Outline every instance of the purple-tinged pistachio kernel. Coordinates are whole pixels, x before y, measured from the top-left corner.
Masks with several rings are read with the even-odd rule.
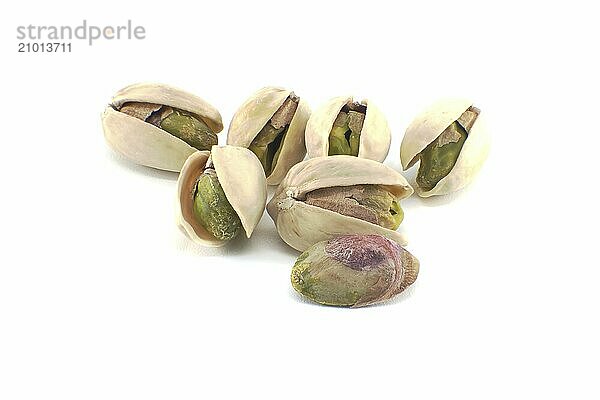
[[[324,305],[360,307],[384,301],[400,293],[417,279],[419,268],[419,262],[413,255],[391,240],[379,235],[343,235],[314,245],[299,256],[292,270],[291,281],[295,290],[311,300]]]

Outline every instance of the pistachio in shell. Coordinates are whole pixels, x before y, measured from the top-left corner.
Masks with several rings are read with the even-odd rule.
[[[390,168],[378,162],[345,155],[338,155],[315,158],[304,161],[292,167],[276,191],[266,209],[275,223],[280,236],[288,245],[302,252],[317,242],[340,235],[353,233],[382,235],[403,245],[407,243],[404,235],[396,231],[403,218],[403,213],[399,204],[400,200],[411,195],[413,191],[402,175]]]
[[[342,96],[331,99],[312,114],[307,124],[305,138],[309,158],[331,155],[347,155],[370,159],[382,162],[388,154],[391,139],[391,133],[386,119],[382,112],[370,101],[364,100],[360,102],[354,101],[352,97]]]
[[[218,111],[203,99],[176,88],[160,84],[135,84],[120,90],[114,97],[102,116],[104,132],[107,143],[115,150],[136,163],[160,169],[178,172],[189,155],[198,150],[208,150],[218,142],[217,133],[223,129],[221,117]]]
[[[489,150],[489,138],[482,122],[481,110],[474,106],[471,101],[462,99],[440,101],[433,105],[414,120],[408,128],[401,144],[400,156],[404,170],[408,169],[418,161],[420,162],[416,178],[417,194],[423,197],[447,194],[462,188],[472,181],[487,157]]]
[[[293,288],[304,297],[321,304],[333,306],[360,307],[378,303],[389,299],[404,291],[407,287],[415,282],[419,271],[419,261],[410,253],[395,242],[379,235],[343,235],[316,243],[300,255],[292,268],[291,281]]]
[[[267,178],[267,184],[272,185],[279,184],[289,169],[304,158],[306,152],[304,138],[304,134],[306,123],[310,114],[310,110],[305,101],[289,90],[276,87],[265,87],[255,93],[241,105],[233,117],[228,131],[227,144],[249,148],[255,154],[260,161]]]
[[[213,146],[211,152],[203,151],[194,152],[186,161],[178,178],[177,207],[177,223],[186,235],[199,244],[212,247],[221,247],[239,234],[243,230],[249,238],[264,212],[266,200],[266,180],[260,163],[253,153],[245,148],[233,146]]]

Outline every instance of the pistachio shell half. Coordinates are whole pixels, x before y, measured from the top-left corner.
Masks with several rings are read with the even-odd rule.
[[[400,158],[404,171],[420,160],[416,191],[419,196],[424,197],[447,194],[458,190],[469,184],[474,178],[488,156],[490,141],[481,111],[474,106],[472,101],[465,99],[451,99],[437,102],[416,117],[407,129],[400,148]]]
[[[269,185],[278,185],[291,167],[302,160],[306,153],[304,138],[305,126],[310,114],[310,110],[306,102],[287,89],[276,87],[266,87],[259,90],[246,100],[235,113],[230,124],[227,139],[227,144],[248,148],[257,155],[262,164]]]
[[[404,177],[394,170],[376,161],[343,155],[338,155],[309,159],[292,167],[278,188],[267,206],[267,211],[275,223],[280,236],[288,245],[302,252],[317,242],[344,234],[380,234],[403,245],[407,242],[402,234],[386,227],[395,228],[401,219],[398,201],[412,194],[413,190]]]
[[[343,154],[356,156],[381,162],[387,157],[391,140],[391,134],[386,118],[373,102],[366,100],[355,102],[351,96],[342,96],[331,99],[312,114],[307,124],[305,137],[307,150],[309,158]]]
[[[394,242],[380,235],[343,235],[324,241],[318,242],[299,256],[292,270],[291,281],[293,288],[302,295],[315,302],[326,305],[360,307],[378,303],[389,299],[404,291],[407,287],[415,282],[419,271],[419,261],[410,253]]]
[[[178,172],[189,155],[198,150],[209,150],[212,145],[217,144],[217,133],[223,130],[222,118],[218,111],[205,100],[176,88],[161,84],[142,83],[129,86],[117,92],[102,116],[102,120],[105,138],[109,146],[126,157],[139,164],[159,169]]]
[[[267,196],[265,175],[260,163],[253,153],[245,148],[233,146],[213,146],[212,151],[198,151],[192,154],[183,165],[178,181],[176,212],[177,223],[186,235],[199,244],[212,247],[221,247],[237,234],[236,225],[239,223],[249,238],[264,212]],[[206,190],[203,196],[198,195],[199,190]],[[236,216],[232,215],[231,209],[235,212]]]

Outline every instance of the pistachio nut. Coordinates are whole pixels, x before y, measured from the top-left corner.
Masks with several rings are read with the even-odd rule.
[[[490,142],[480,110],[474,106],[471,101],[463,99],[451,99],[437,102],[416,118],[407,129],[400,148],[400,157],[404,171],[420,161],[419,168],[416,179],[417,186],[416,191],[419,196],[426,197],[451,193],[464,187],[472,181],[488,155]]]
[[[251,151],[242,147],[230,146],[213,146],[211,151],[195,151],[185,162],[179,176],[178,183],[176,212],[178,225],[191,239],[200,244],[212,247],[223,246],[243,229],[249,238],[264,212],[267,194],[265,176],[260,163]]]
[[[260,160],[267,177],[267,185],[278,185],[290,168],[303,159],[306,153],[304,138],[305,126],[310,114],[310,110],[306,102],[289,90],[276,87],[265,87],[255,93],[241,105],[234,115],[230,124],[227,139],[227,144],[249,148]]]
[[[280,236],[288,245],[302,252],[317,242],[344,234],[378,234],[389,238],[403,245],[406,241],[403,235],[395,231],[404,217],[398,201],[411,195],[413,190],[402,175],[390,168],[378,162],[345,155],[337,155],[309,159],[292,167],[278,188],[267,206],[267,211],[275,223]]]
[[[215,108],[201,98],[172,87],[161,84],[135,84],[118,91],[101,117],[106,140],[112,148],[126,157],[139,164],[165,170],[178,172],[189,155],[198,150],[208,150],[217,143],[217,133],[223,130],[221,115]]]
[[[395,242],[379,235],[342,235],[315,244],[299,256],[292,269],[291,282],[294,289],[302,295],[315,302],[326,305],[339,306],[362,307],[387,300],[402,292],[410,285],[416,281],[419,270],[419,261],[410,253]]]
[[[350,155],[382,162],[388,154],[391,139],[391,133],[386,119],[382,112],[370,101],[355,102],[352,97],[342,96],[331,99],[312,114],[307,124],[305,138],[309,158],[331,155]]]

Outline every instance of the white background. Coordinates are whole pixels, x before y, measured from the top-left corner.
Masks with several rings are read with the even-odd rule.
[[[599,398],[598,260],[597,163],[599,99],[598,14],[583,1],[549,2],[416,1],[392,6],[390,2],[240,2],[40,2],[20,1],[2,9],[0,203],[0,399],[243,399],[399,398],[416,399]],[[408,249],[422,261],[416,285],[390,303],[362,309],[336,309],[306,303],[293,292],[288,277],[297,253],[280,240],[266,212],[253,237],[216,250],[198,247],[183,236],[173,222],[173,202],[177,175],[134,165],[105,146],[100,123],[101,112],[117,89],[138,81],[166,82],[199,95],[220,109],[226,126],[241,101],[264,84],[290,87],[314,108],[332,96],[348,94],[371,99],[386,113],[394,136],[386,164],[399,170],[398,148],[405,128],[422,108],[439,97],[468,96],[486,113],[493,140],[491,155],[474,184],[454,196],[424,200],[414,197],[403,202],[406,217],[401,229],[410,237]],[[17,54],[17,25],[79,25],[85,17],[93,25],[119,25],[131,20],[147,29],[144,41],[74,42],[72,54]]]

